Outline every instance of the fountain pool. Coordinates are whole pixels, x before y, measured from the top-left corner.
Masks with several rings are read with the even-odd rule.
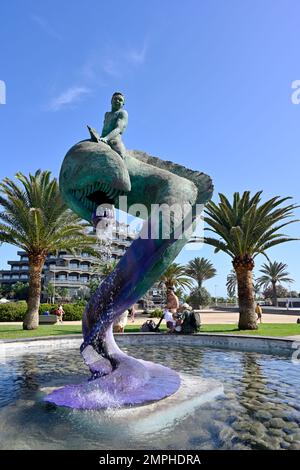
[[[126,353],[170,367],[192,379],[200,377],[214,379],[224,384],[224,394],[194,409],[187,415],[165,423],[164,427],[156,430],[146,425],[136,430],[130,418],[130,410],[126,409],[128,420],[120,419],[123,410],[113,409],[94,411],[73,410],[69,408],[58,407],[42,401],[43,388],[81,382],[88,377],[86,367],[80,360],[78,349],[56,349],[50,352],[28,353],[15,357],[8,355],[0,363],[0,449],[186,449],[300,449],[300,406],[299,402],[300,384],[299,366],[291,362],[289,358],[252,352],[229,351],[198,346],[166,346],[162,341],[159,347],[151,345],[131,346],[123,347]],[[145,422],[151,423],[151,413]]]

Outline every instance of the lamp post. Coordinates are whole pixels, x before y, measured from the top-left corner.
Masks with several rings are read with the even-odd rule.
[[[217,285],[213,286],[215,287],[215,305],[217,308]]]
[[[53,305],[55,302],[55,270],[54,268],[53,277]]]
[[[289,303],[291,304],[291,308],[293,308],[292,297],[292,293],[291,282],[289,282],[289,294],[290,298],[289,301],[290,301]]]

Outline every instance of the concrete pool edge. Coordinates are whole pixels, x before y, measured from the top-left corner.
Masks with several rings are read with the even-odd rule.
[[[200,333],[192,335],[169,335],[157,333],[126,333],[122,334],[116,334],[116,340],[119,346],[149,344],[169,344],[187,346],[200,346],[232,350],[255,352],[284,356],[291,356],[295,350],[300,348],[300,342],[295,339],[286,339],[281,337],[256,336],[213,333]],[[78,334],[71,335],[51,336],[28,338],[0,340],[0,358],[7,355],[20,355],[30,353],[46,352],[58,348],[71,349],[75,347],[79,347],[82,341],[82,336]]]

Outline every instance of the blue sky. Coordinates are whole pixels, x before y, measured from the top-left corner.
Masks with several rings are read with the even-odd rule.
[[[300,5],[298,1],[272,0],[217,0],[115,1],[110,4],[101,0],[69,1],[7,0],[1,3],[0,52],[0,80],[6,81],[6,105],[0,105],[0,178],[13,176],[18,171],[33,172],[38,168],[49,169],[57,176],[64,154],[76,142],[87,137],[86,124],[101,128],[104,111],[109,109],[110,95],[116,90],[124,92],[130,121],[123,140],[128,148],[138,149],[210,174],[214,180],[216,201],[218,191],[231,197],[234,191],[263,190],[265,199],[275,195],[291,196],[300,204],[299,138],[300,106],[292,103],[292,82],[300,78],[299,48],[300,40]],[[196,256],[205,256],[215,264],[219,275],[205,285],[214,294],[225,295],[226,276],[231,267],[230,259],[226,255],[213,253],[213,249],[207,246],[197,252],[184,250],[178,260],[184,262]],[[291,276],[296,280],[294,287],[300,292],[299,242],[293,242],[269,250],[270,259],[287,262]],[[15,258],[16,248],[5,246],[0,247],[0,267],[6,267],[6,260]],[[300,224],[294,224],[285,230],[289,235],[299,236]],[[257,257],[257,269],[265,260]]]

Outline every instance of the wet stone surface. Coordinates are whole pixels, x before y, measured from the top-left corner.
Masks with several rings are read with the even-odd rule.
[[[284,358],[250,352],[227,351],[197,347],[175,347],[171,349],[163,345],[159,348],[152,349],[148,346],[128,347],[126,352],[140,358],[160,363],[191,376],[213,378],[223,383],[225,394],[200,407],[196,411],[182,419],[173,421],[169,426],[154,433],[147,433],[147,428],[138,434],[132,431],[129,420],[125,429],[118,423],[118,411],[82,411],[56,407],[41,401],[43,387],[56,387],[71,383],[79,383],[89,376],[77,350],[59,350],[51,353],[29,354],[15,358],[9,356],[0,365],[0,449],[7,449],[189,449],[231,449],[238,450],[261,449],[292,450],[300,449],[300,409],[299,404],[300,382],[299,366]]]

